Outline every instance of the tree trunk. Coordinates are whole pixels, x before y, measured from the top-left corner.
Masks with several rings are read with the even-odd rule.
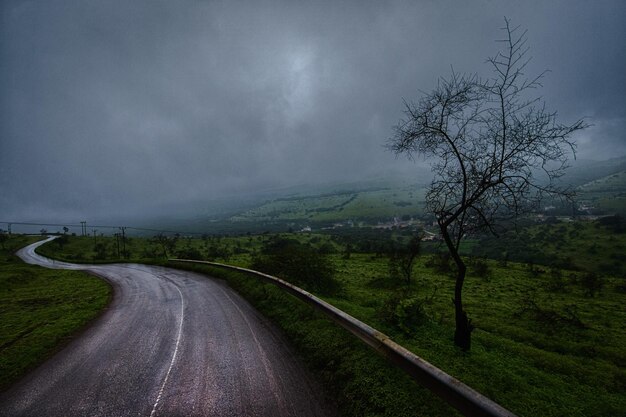
[[[473,326],[470,319],[468,319],[467,313],[463,310],[462,297],[462,288],[466,272],[466,266],[459,256],[460,263],[457,261],[457,267],[458,269],[455,286],[455,296],[454,300],[455,310],[455,321],[456,325],[454,339],[455,344],[465,351],[469,351],[471,344],[471,333],[474,327]]]
[[[455,285],[455,295],[453,300],[455,308],[455,328],[454,343],[465,351],[469,351],[471,346],[471,333],[474,327],[463,308],[462,297],[462,290],[467,268],[465,264],[460,256],[456,247],[453,243],[446,227],[440,224],[442,233],[450,254],[455,262],[457,269],[457,275]]]

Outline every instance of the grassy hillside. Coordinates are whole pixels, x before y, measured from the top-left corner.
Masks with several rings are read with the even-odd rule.
[[[568,169],[563,179],[567,183],[576,186],[580,186],[600,178],[606,177],[619,172],[626,170],[626,156],[600,161],[578,160],[571,161],[572,167]]]
[[[604,277],[602,294],[590,298],[581,283],[582,275],[566,271],[536,274],[524,265],[510,263],[505,268],[487,260],[488,273],[480,277],[474,271],[467,281],[465,292],[466,308],[476,327],[471,355],[463,355],[451,345],[454,324],[452,304],[453,280],[430,262],[428,258],[421,260],[416,267],[412,291],[409,296],[402,295],[403,288],[389,276],[387,261],[366,255],[353,255],[347,260],[336,260],[346,295],[328,300],[353,315],[387,332],[411,350],[521,415],[612,415],[623,411],[626,398],[623,367],[626,363],[626,355],[620,345],[626,341],[626,315],[621,307],[624,295],[622,279]],[[395,297],[407,301],[396,303]]]
[[[74,333],[99,314],[107,304],[111,294],[111,288],[106,282],[80,272],[52,270],[25,264],[12,254],[17,249],[37,240],[39,238],[11,235],[0,249],[0,390],[5,389],[28,371],[39,364],[71,338]]]
[[[590,211],[601,213],[617,213],[622,215],[626,215],[626,171],[621,171],[605,177],[599,178],[584,184],[577,188],[577,192],[579,193],[578,200],[586,206],[590,206]]]
[[[606,275],[626,276],[626,220],[615,217],[609,217],[596,221],[559,222],[550,224],[542,224],[523,229],[517,234],[512,232],[499,238],[489,236],[484,238],[472,247],[471,253],[477,256],[488,257],[494,259],[508,259],[516,261],[590,272]]]
[[[357,221],[362,220],[369,221],[386,220],[393,217],[416,216],[423,214],[423,189],[414,184],[379,189],[360,191],[356,190],[309,196],[299,196],[270,200],[259,206],[232,217],[231,221],[237,222],[244,221],[265,221],[282,220],[301,221],[313,223],[324,223],[340,222],[350,220]]]

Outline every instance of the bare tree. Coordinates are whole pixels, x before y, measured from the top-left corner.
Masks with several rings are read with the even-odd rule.
[[[571,197],[570,190],[560,187],[555,180],[563,175],[569,155],[575,153],[575,145],[570,138],[575,131],[588,127],[582,119],[569,126],[556,123],[556,112],[549,112],[541,99],[529,97],[530,93],[539,86],[545,72],[534,78],[526,78],[523,72],[529,61],[527,56],[526,33],[517,34],[518,28],[511,28],[509,20],[505,19],[503,49],[486,61],[494,72],[491,78],[483,79],[475,75],[459,75],[453,71],[450,77],[441,79],[433,92],[424,95],[417,103],[405,102],[405,118],[395,126],[395,133],[388,146],[397,154],[406,154],[410,159],[417,155],[432,159],[434,177],[426,196],[426,208],[436,216],[438,225],[449,252],[457,267],[454,302],[456,327],[454,343],[466,351],[470,348],[472,324],[463,308],[462,291],[467,266],[459,253],[460,241],[469,233],[486,230],[497,235],[505,220],[514,218],[533,209],[546,196]]]
[[[169,237],[163,234],[164,233],[160,233],[152,238],[152,242],[153,242],[161,246],[162,250],[162,256],[167,257],[173,252],[176,246],[179,236],[177,233],[175,237]]]
[[[413,273],[414,262],[420,254],[421,235],[415,235],[405,247],[398,248],[390,254],[389,267],[391,275],[401,277],[407,286],[410,286]]]

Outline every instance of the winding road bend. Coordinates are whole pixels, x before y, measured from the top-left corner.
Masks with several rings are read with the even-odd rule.
[[[114,297],[108,309],[85,331],[49,360],[0,396],[0,416],[245,416],[326,416],[336,414],[326,404],[319,388],[315,385],[275,327],[225,284],[198,274],[161,267],[134,264],[78,265],[50,260],[35,253],[35,248],[51,239],[22,248],[17,254],[26,262],[52,268],[84,270],[108,280],[114,286]]]

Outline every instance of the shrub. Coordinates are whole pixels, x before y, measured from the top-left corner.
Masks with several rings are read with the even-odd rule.
[[[69,239],[67,236],[68,235],[63,234],[56,238],[55,241],[58,245],[61,250],[63,249],[64,245],[68,243]]]
[[[618,215],[613,216],[609,216],[603,217],[597,220],[598,223],[614,233],[622,233],[626,232],[626,223],[622,217]]]
[[[557,268],[551,268],[549,273],[547,282],[546,287],[549,291],[558,292],[564,291],[566,287],[567,282],[563,275],[561,270]]]
[[[444,253],[440,253],[432,255],[429,260],[426,261],[425,266],[432,268],[436,271],[440,273],[446,274],[452,272],[453,268],[451,264],[450,254],[446,252]]]
[[[591,297],[595,296],[596,292],[600,292],[603,287],[603,282],[601,278],[596,274],[592,272],[588,272],[582,276],[581,281],[581,286],[582,286],[586,296]]]
[[[213,245],[207,246],[206,253],[207,259],[212,260],[222,259],[227,262],[229,258],[230,260],[231,253],[228,247],[219,245]]]
[[[397,293],[386,299],[378,312],[380,319],[387,324],[397,328],[408,335],[414,332],[416,328],[427,320],[427,316],[424,310],[424,304],[428,301],[412,296],[407,296],[401,293]]]
[[[521,302],[520,308],[512,315],[517,318],[524,317],[532,319],[544,327],[546,331],[550,331],[579,329],[583,329],[587,328],[586,324],[582,322],[578,315],[578,311],[576,306],[572,304],[564,306],[562,313],[553,309],[541,306],[534,300],[535,296],[527,296]]]
[[[334,277],[335,273],[334,267],[325,256],[319,253],[308,245],[304,245],[292,239],[274,238],[265,243],[260,254],[255,255],[252,261],[252,268],[269,274],[275,275],[289,282],[311,291],[328,294],[332,293],[338,289],[338,284]]]
[[[488,263],[484,259],[478,258],[474,258],[470,260],[469,265],[471,269],[471,274],[475,276],[489,280],[491,275],[491,271]]]
[[[185,259],[201,260],[204,258],[203,257],[199,250],[195,248],[191,247],[187,247],[183,249],[178,251],[177,251],[176,255],[178,258]]]
[[[335,246],[330,243],[326,242],[319,247],[318,252],[321,254],[333,254],[337,252]]]
[[[97,243],[94,247],[94,253],[95,251],[94,259],[98,260],[102,260],[106,259],[107,254],[106,247],[103,243]]]

